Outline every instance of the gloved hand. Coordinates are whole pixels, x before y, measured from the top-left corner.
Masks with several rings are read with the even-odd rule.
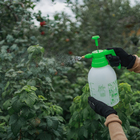
[[[91,108],[98,114],[106,118],[108,115],[112,114],[116,114],[117,116],[117,112],[112,108],[114,107],[111,107],[100,101],[99,101],[92,97],[88,97],[88,102]]]
[[[106,58],[108,59],[111,66],[119,66],[119,63],[121,63],[121,66],[127,67],[127,69],[131,69],[133,66],[135,62],[136,58],[136,57],[132,55],[128,55],[122,48],[107,48],[107,50],[114,49],[115,52],[117,56],[107,55]]]

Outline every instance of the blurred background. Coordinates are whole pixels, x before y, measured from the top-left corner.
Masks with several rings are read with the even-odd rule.
[[[88,73],[91,67],[91,59],[80,59],[80,57],[97,49],[94,41],[91,36],[99,35],[99,49],[105,49],[111,47],[121,47],[128,53],[140,56],[140,0],[135,1],[133,0],[0,0],[0,87],[0,138],[3,140],[75,140],[99,140],[103,139],[110,140],[108,129],[103,124],[105,119],[95,113],[88,105],[89,88],[87,79]],[[140,140],[140,95],[140,74],[131,72],[122,67],[121,70],[114,68],[117,75],[120,98],[119,104],[115,107],[122,122],[123,128],[128,139],[133,140]]]
[[[70,31],[76,30],[74,36],[70,38],[69,35],[65,35],[65,37],[69,43],[67,43],[67,47],[68,51],[72,51],[71,47],[75,48],[75,51],[72,52],[78,55],[82,55],[84,53],[80,54],[79,53],[84,50],[83,49],[88,52],[90,52],[95,49],[94,42],[91,42],[91,36],[94,35],[100,35],[101,39],[99,40],[100,44],[99,48],[115,47],[116,46],[124,48],[130,53],[135,53],[135,51],[138,51],[136,46],[138,45],[139,23],[139,18],[138,14],[139,6],[139,1],[133,1],[133,0],[122,2],[124,1],[94,1],[85,1],[81,0],[77,1],[67,1],[69,2],[56,0],[52,3],[51,1],[46,2],[44,1],[37,2],[36,6],[33,11],[37,11],[40,10],[41,12],[41,16],[49,16],[48,19],[53,20],[56,15],[59,17],[62,16],[63,19],[65,15],[65,30],[72,30]],[[78,41],[77,39],[81,37],[81,33],[83,36],[82,41]],[[35,25],[39,25],[36,21],[36,19],[34,19],[35,23]],[[81,45],[79,51],[78,43],[82,44]],[[59,20],[55,18],[56,23],[56,25]],[[73,39],[75,44],[73,44],[72,45]],[[110,3],[113,2],[113,5],[108,3]],[[61,40],[63,39],[62,37]]]

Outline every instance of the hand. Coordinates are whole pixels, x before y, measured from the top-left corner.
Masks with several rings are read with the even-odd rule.
[[[114,107],[111,107],[100,101],[99,101],[92,97],[88,97],[88,102],[91,108],[98,114],[106,118],[108,115],[112,114],[116,114],[117,116],[117,112],[112,108]]]
[[[136,58],[136,57],[132,55],[128,55],[122,48],[107,48],[107,50],[113,49],[115,52],[117,56],[107,55],[106,58],[108,59],[111,66],[119,66],[119,64],[120,62],[122,66],[127,67],[127,69],[131,69],[133,66],[135,62]]]

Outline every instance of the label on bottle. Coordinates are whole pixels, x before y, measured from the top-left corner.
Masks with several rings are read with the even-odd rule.
[[[96,99],[101,101],[107,104],[108,105],[112,106],[116,105],[119,101],[119,97],[118,90],[117,80],[114,81],[110,83],[102,84],[104,83],[96,85],[93,83],[89,83],[90,91],[90,95]]]
[[[98,92],[99,92],[101,97],[105,97],[106,95],[106,90],[105,92],[106,89],[104,85],[99,85],[98,88]]]
[[[116,104],[119,100],[118,88],[117,84],[117,80],[116,80],[113,82],[108,84],[109,93],[110,99],[110,101],[111,105]]]

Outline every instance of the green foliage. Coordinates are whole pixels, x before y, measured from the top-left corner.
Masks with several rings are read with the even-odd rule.
[[[70,109],[72,116],[69,122],[69,126],[70,128],[67,135],[68,135],[68,139],[91,139],[95,137],[97,136],[97,137],[101,138],[98,134],[98,136],[95,134],[94,136],[94,133],[96,133],[101,130],[102,127],[104,127],[101,122],[104,120],[104,119],[93,111],[90,107],[88,103],[88,98],[90,94],[89,93],[89,89],[88,84],[84,86],[83,90],[83,94],[74,98],[72,106],[71,105]]]
[[[83,139],[109,139],[109,134],[106,127],[103,125],[105,121],[105,119],[94,112],[90,107],[88,103],[88,97],[90,96],[88,83],[87,85],[85,85],[83,89],[83,93],[81,96],[77,96],[74,98],[72,106],[71,105],[70,109],[72,116],[70,119],[69,124],[70,129],[69,130],[68,134],[67,134],[69,139],[74,139],[78,140]],[[132,91],[130,85],[126,83],[121,83],[120,85],[119,83],[120,102],[114,107],[117,112],[119,117],[122,121],[124,123],[122,123],[126,133],[129,134],[130,132],[130,126],[128,118],[133,112],[132,107],[130,103],[132,94]]]
[[[0,89],[2,97],[0,100],[1,107],[0,116],[1,123],[0,126],[0,137],[2,140],[27,139],[33,140],[38,139],[42,140],[46,138],[51,139],[64,139],[65,135],[65,131],[64,120],[62,116],[63,110],[61,107],[54,104],[50,101],[50,91],[53,90],[51,77],[55,72],[55,68],[51,66],[54,64],[54,58],[43,58],[44,48],[38,45],[35,45],[39,43],[36,38],[31,32],[31,28],[35,28],[33,27],[31,19],[33,18],[29,15],[32,13],[27,10],[29,8],[33,8],[31,3],[28,2],[15,4],[15,3],[11,1],[11,5],[13,9],[13,14],[12,16],[18,18],[14,21],[12,18],[8,18],[11,20],[12,24],[8,25],[4,24],[5,20],[0,21],[0,30],[2,26],[2,29],[0,41],[0,61],[2,64],[0,70]],[[4,6],[0,5],[3,14],[12,10],[8,8],[8,2],[4,2]],[[16,8],[19,10],[18,15],[15,10]],[[6,11],[2,10],[7,7]],[[22,3],[25,7],[27,8],[22,7]]]
[[[130,72],[127,70],[128,71],[124,71],[124,73],[120,76],[119,81],[120,82],[125,82],[131,85],[133,91],[140,90],[140,85],[139,87],[140,83],[140,75],[139,74],[134,72]]]
[[[139,98],[140,93],[139,90],[140,90],[139,85],[139,78],[140,78],[138,73],[130,72],[126,71],[128,72],[125,71],[120,77],[119,81],[122,82],[126,82],[130,84],[133,90],[132,94],[129,98],[128,96],[128,102],[130,102],[132,106],[133,111],[133,115],[132,113],[131,117],[129,117],[130,125],[134,126],[139,130],[140,128],[139,115],[140,103],[139,105],[140,100],[140,96]],[[138,134],[138,138],[139,136],[139,135],[137,132],[137,135],[133,137],[135,137],[135,139]],[[131,98],[131,103],[129,99]],[[126,96],[125,94],[124,96]]]
[[[44,48],[38,45],[34,46],[30,46],[27,50],[28,53],[36,53],[34,54],[44,53]]]
[[[48,59],[42,58],[42,51],[39,56],[39,53],[35,53],[36,49],[34,49],[29,52],[33,57],[37,56],[39,58],[38,61],[29,58],[29,59],[26,63],[24,60],[14,68],[7,71],[4,78],[8,80],[5,86],[2,90],[3,90],[1,103],[3,104],[1,107],[2,111],[1,112],[1,120],[3,120],[3,125],[1,125],[1,128],[5,128],[0,132],[0,136],[3,140],[6,139],[14,139],[19,137],[31,139],[39,139],[43,140],[45,136],[46,137],[62,139],[65,134],[65,130],[64,121],[63,117],[61,115],[63,114],[63,110],[60,106],[54,105],[49,101],[49,91],[52,90],[51,78],[50,77],[52,73],[52,67],[51,70],[47,67],[52,64],[52,59]],[[33,49],[30,46],[28,50]],[[42,73],[45,69],[46,73]],[[38,65],[35,64],[38,62]],[[43,50],[40,46],[41,50]],[[47,70],[44,68],[48,68]],[[44,88],[45,90],[43,94]],[[17,79],[14,81],[12,80]],[[29,76],[32,75],[32,77]]]
[[[34,9],[36,0],[32,1],[24,0],[26,1],[10,1],[0,0],[0,63],[0,91],[1,95],[0,102],[0,139],[5,140],[13,140],[17,139],[22,140],[43,140],[47,139],[59,140],[63,139],[88,140],[109,139],[109,134],[108,129],[104,125],[105,119],[94,112],[89,106],[87,101],[89,94],[89,88],[87,82],[87,76],[90,66],[90,60],[86,61],[76,62],[75,57],[83,55],[97,49],[91,41],[91,37],[97,34],[101,36],[101,40],[99,40],[99,48],[114,47],[119,46],[125,48],[126,51],[131,52],[135,52],[137,48],[138,39],[135,32],[132,37],[128,34],[133,30],[137,31],[139,24],[133,24],[131,28],[127,28],[128,22],[124,22],[125,17],[131,16],[135,15],[135,22],[139,21],[139,4],[135,7],[130,7],[128,1],[111,1],[113,0],[105,1],[96,0],[94,1],[86,0],[83,5],[79,5],[78,2],[72,4],[71,0],[67,0],[66,2],[72,9],[75,14],[76,21],[71,21],[68,15],[64,12],[55,14],[54,19],[50,19],[49,16],[43,18],[41,11],[37,13],[32,14],[29,9]],[[123,69],[119,80],[120,103],[114,107],[117,111],[119,116],[123,123],[123,127],[128,138],[129,139],[139,139],[140,135],[139,108],[140,110],[139,97],[139,75],[134,73],[123,72]],[[36,27],[31,20],[35,18],[40,22],[46,21],[44,26]],[[44,31],[44,35],[39,34]],[[121,71],[117,71],[118,75]]]
[[[63,71],[57,70],[57,71],[56,75],[52,78],[52,84],[55,91],[55,92],[52,91],[51,95],[54,103],[56,103],[62,107],[64,111],[64,114],[63,114],[66,121],[69,121],[70,117],[70,113],[69,108],[70,107],[74,97],[81,94],[82,90],[82,88],[87,82],[87,74],[88,70],[85,67],[84,63],[80,62],[78,62],[74,64],[73,67],[67,67],[67,70],[65,67],[65,71],[64,75],[62,75],[64,70],[64,66],[60,66],[63,68]],[[79,73],[76,73],[76,71],[79,71]]]
[[[10,129],[10,137],[16,138],[17,137],[20,135],[24,138],[36,139],[37,137],[41,139],[42,140],[43,139],[42,135],[45,133],[47,134],[44,134],[49,136],[47,137],[53,138],[58,137],[58,138],[62,136],[64,129],[63,125],[61,123],[62,120],[59,115],[62,114],[62,108],[59,107],[51,104],[44,99],[44,100],[38,97],[37,98],[35,91],[38,89],[33,86],[25,85],[22,89],[17,91],[14,93],[14,97],[11,99],[11,103],[9,105],[5,110],[7,110],[10,116],[7,127],[9,127],[6,129]],[[58,116],[53,116],[55,114]],[[7,140],[9,137],[8,135]],[[50,132],[51,134],[51,135],[49,134]]]

